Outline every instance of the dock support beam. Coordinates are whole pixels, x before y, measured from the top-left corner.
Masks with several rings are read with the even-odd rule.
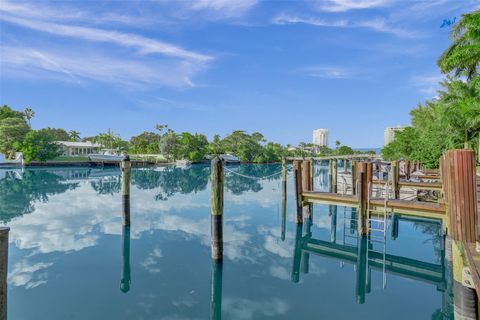
[[[287,188],[287,165],[286,158],[282,158],[282,201],[284,198],[286,202]]]
[[[337,159],[331,159],[329,162],[329,188],[331,193],[337,193],[337,179],[338,163]]]
[[[357,197],[358,201],[357,218],[357,229],[359,237],[363,235],[367,234],[367,202],[368,194],[369,190],[368,185],[369,180],[372,178],[371,173],[372,163],[361,162],[356,164],[356,179],[358,184]],[[368,175],[369,173],[370,170],[370,176]]]
[[[121,181],[122,203],[122,210],[123,226],[130,226],[130,195],[131,173],[131,163],[128,154],[122,161],[120,165],[121,171]]]
[[[391,177],[392,191],[394,199],[399,199],[400,190],[399,187],[399,165],[398,161],[392,161],[391,164]]]
[[[459,240],[464,242],[473,243],[479,240],[478,229],[477,225],[478,219],[477,214],[476,181],[475,154],[473,150],[457,149],[459,150],[449,150],[441,157],[441,173],[446,202],[447,202],[447,213],[450,223],[448,231],[453,240]]]
[[[296,207],[296,223],[298,224],[302,224],[303,222],[303,209],[302,192],[303,194],[302,185],[302,161],[298,160],[293,161],[294,181],[295,185]]]
[[[302,248],[303,244],[302,237],[302,225],[298,224],[296,226],[295,238],[294,253],[293,261],[291,278],[292,282],[297,283],[299,282],[300,276],[300,270],[302,254]]]
[[[218,156],[211,160],[211,241],[212,259],[217,262],[223,262],[223,212],[224,180],[224,173],[223,162]]]
[[[10,228],[6,227],[0,227],[0,320],[7,320],[7,286],[8,264],[8,256],[9,232]]]
[[[352,195],[354,195],[356,194],[357,182],[357,175],[356,171],[357,161],[350,160],[351,168],[351,175],[352,191]]]
[[[366,256],[368,248],[367,246],[368,244],[366,236],[358,236],[357,252],[357,256],[356,277],[356,300],[358,304],[365,304],[365,298],[367,279],[367,269],[366,271],[367,263],[367,256]]]

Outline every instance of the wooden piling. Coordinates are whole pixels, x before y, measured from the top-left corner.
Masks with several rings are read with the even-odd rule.
[[[120,166],[121,170],[121,182],[122,204],[122,220],[124,226],[130,226],[130,195],[131,173],[131,163],[128,154],[121,162]]]
[[[367,279],[367,256],[368,244],[367,237],[363,236],[359,236],[357,242],[357,255],[356,278],[356,300],[358,304],[365,304],[365,298]]]
[[[298,160],[293,161],[294,181],[295,185],[296,207],[296,223],[299,224],[303,223],[303,209],[302,192],[303,194],[302,185],[302,161]]]
[[[368,191],[367,168],[367,163],[363,162],[356,163],[356,178],[358,186],[357,191],[357,199],[358,203],[357,210],[357,231],[359,236],[367,234],[367,197]]]
[[[224,185],[224,173],[223,162],[218,156],[211,160],[211,241],[212,259],[215,261],[223,261],[223,207]]]
[[[329,188],[331,193],[337,193],[337,182],[338,164],[338,160],[336,159],[331,159],[329,162]]]
[[[445,153],[441,160],[441,173],[445,198],[447,205],[447,214],[450,224],[448,231],[453,240],[460,240],[464,242],[472,243],[479,239],[478,232],[479,232],[477,224],[478,223],[476,197],[476,181],[475,155],[473,150],[459,149],[457,150],[450,150]]]
[[[0,320],[7,320],[7,286],[8,264],[8,256],[9,232],[10,228],[6,227],[0,227]]]
[[[352,161],[354,160],[350,161],[351,167],[351,175],[352,191],[352,195],[355,195],[356,193],[356,183],[357,179],[356,166],[357,161]]]
[[[302,190],[303,192],[308,191],[312,191],[311,184],[311,161],[309,160],[303,160],[302,167]]]
[[[410,161],[408,160],[404,160],[404,162],[405,170],[404,168],[405,174],[405,178],[407,181],[410,180],[411,174],[411,170]]]
[[[303,244],[302,237],[302,225],[298,224],[297,225],[296,227],[295,238],[294,252],[291,278],[292,282],[297,283],[299,282],[300,276],[300,271],[302,255],[302,248]]]
[[[400,192],[399,183],[399,165],[398,161],[392,161],[391,164],[391,182],[392,192],[394,199],[399,199]]]
[[[282,199],[285,199],[286,201],[287,191],[287,165],[286,158],[282,158],[282,195]]]
[[[315,168],[314,163],[315,165],[315,161],[312,157],[310,160],[310,190],[313,191],[314,189],[314,178],[315,172],[314,170]]]

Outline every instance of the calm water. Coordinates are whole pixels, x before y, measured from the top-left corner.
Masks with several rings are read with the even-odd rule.
[[[447,291],[449,270],[444,267],[440,224],[433,221],[414,221],[398,218],[398,232],[392,232],[390,223],[385,244],[382,234],[373,235],[375,243],[357,239],[351,208],[322,205],[313,205],[313,220],[297,228],[294,222],[293,186],[289,177],[286,219],[283,225],[280,176],[260,182],[227,173],[225,179],[224,266],[213,265],[210,256],[210,206],[209,167],[197,165],[187,169],[174,168],[134,169],[132,173],[131,229],[123,229],[121,222],[121,200],[118,169],[74,168],[47,168],[18,171],[0,171],[0,222],[11,227],[10,238],[8,288],[8,319],[44,319],[278,319],[450,319],[451,294]],[[266,176],[281,170],[279,165],[246,165],[231,168],[247,175]],[[326,181],[326,171],[317,169],[316,186]]]

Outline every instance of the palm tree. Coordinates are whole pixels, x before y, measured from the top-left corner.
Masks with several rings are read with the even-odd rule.
[[[338,148],[341,144],[342,143],[338,140],[335,141],[336,148]]]
[[[35,112],[30,108],[26,108],[24,111],[24,115],[27,120],[30,127],[31,127],[31,125],[30,120],[35,116]]]
[[[451,38],[453,43],[443,52],[438,61],[438,65],[443,73],[449,73],[455,70],[455,76],[466,75],[468,79],[471,79],[478,74],[477,68],[480,62],[480,10],[477,10],[471,13],[462,15],[461,19],[453,28],[451,32]]]
[[[69,137],[71,141],[79,141],[80,139],[80,133],[78,131],[72,130],[70,131],[69,132]]]
[[[475,138],[480,131],[480,77],[477,77],[469,82],[465,82],[457,80],[446,81],[442,84],[446,90],[440,92],[440,103],[445,104],[445,118],[452,132],[456,133],[456,137],[464,142],[464,148],[468,148],[469,141]]]

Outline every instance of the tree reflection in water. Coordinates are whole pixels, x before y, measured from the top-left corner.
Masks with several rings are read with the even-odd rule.
[[[78,182],[67,182],[67,179],[61,175],[42,169],[29,169],[24,171],[23,176],[18,172],[13,170],[9,171],[5,170],[2,175],[2,179],[0,179],[0,221],[6,224],[15,218],[34,211],[34,201],[48,202],[49,196],[66,192],[68,190],[72,190],[78,187]]]

